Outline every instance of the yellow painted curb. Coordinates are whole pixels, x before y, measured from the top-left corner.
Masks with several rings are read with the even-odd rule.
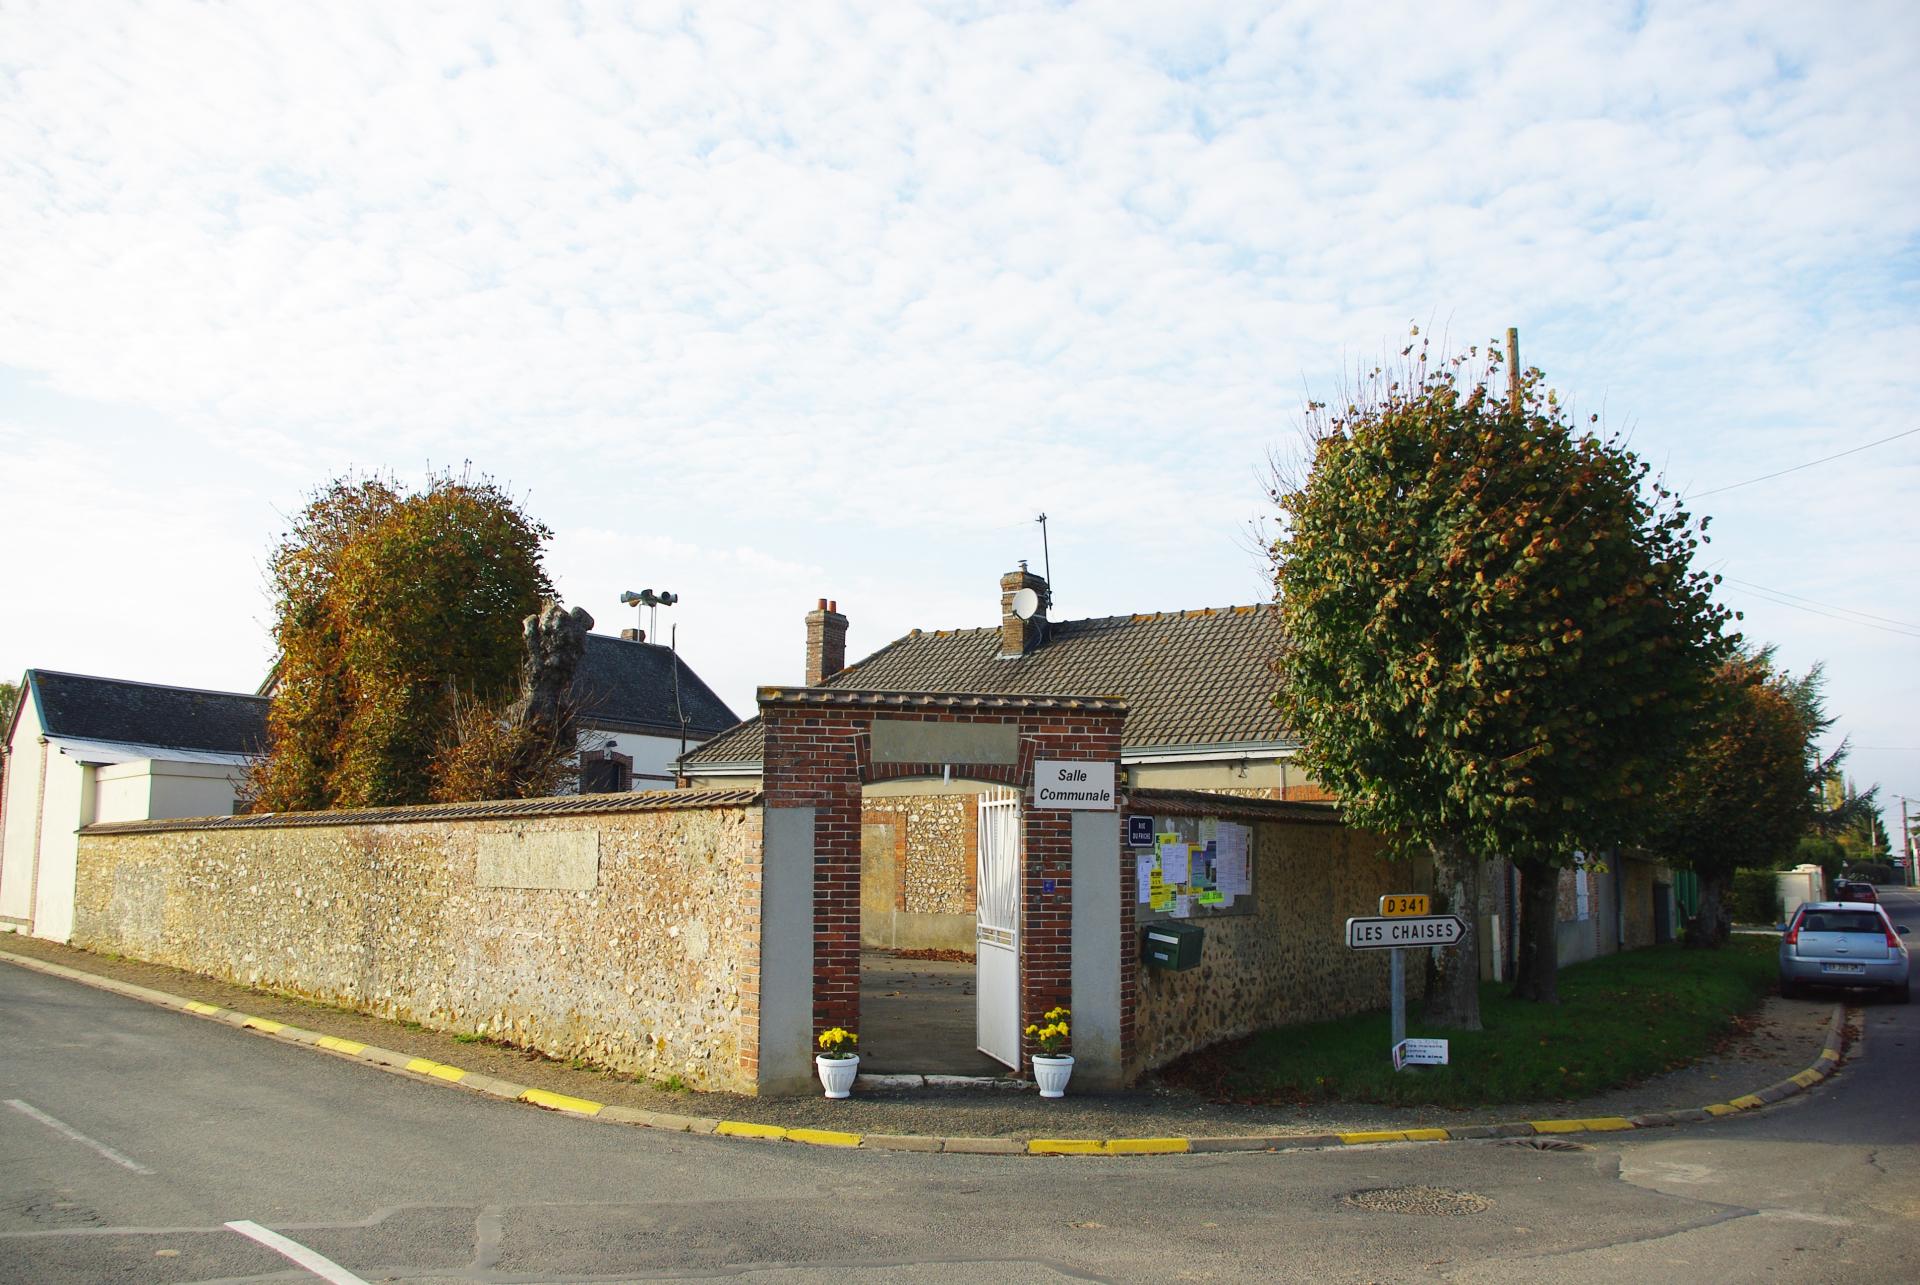
[[[7,952],[0,952],[5,962],[202,1016],[231,1017],[234,1025],[309,1044],[391,1068],[402,1066],[398,1055],[353,1040],[306,1031],[275,1020],[226,1009],[221,1006],[115,981],[97,974]],[[646,1112],[621,1112],[622,1122],[641,1123],[645,1127],[707,1131],[729,1136],[788,1140],[812,1145],[858,1148],[866,1135],[832,1130],[784,1127],[740,1121],[714,1121]],[[1165,1137],[1120,1139],[1031,1139],[1025,1153],[1039,1155],[1182,1154],[1194,1150],[1194,1139]],[[1335,1135],[1343,1145],[1454,1140],[1453,1132],[1438,1128],[1347,1132]],[[1547,1134],[1630,1130],[1640,1127],[1622,1116],[1526,1122],[1535,1133]],[[525,1089],[516,1100],[590,1118],[607,1109],[603,1103],[540,1089]],[[1830,1076],[1842,1056],[1838,1050],[1823,1047],[1816,1063],[1785,1081],[1807,1090]],[[469,1071],[418,1056],[404,1063],[404,1070],[457,1084],[468,1078]],[[1756,1093],[1700,1108],[1707,1116],[1719,1118],[1765,1107],[1768,1103]],[[478,1075],[472,1087],[504,1100],[516,1086]],[[1841,1029],[1837,1016],[1828,1040],[1838,1039]],[[1019,1144],[1007,1139],[1005,1153],[1015,1153]],[[1473,1130],[1460,1131],[1467,1137],[1481,1136]],[[629,1118],[635,1114],[651,1118],[638,1121]]]
[[[1028,1151],[1032,1154],[1064,1155],[1087,1154],[1102,1154],[1105,1144],[1099,1139],[1033,1139],[1028,1142]]]
[[[595,1101],[573,1097],[536,1088],[530,1088],[520,1095],[520,1100],[547,1108],[589,1116],[597,1115],[605,1105]]]
[[[788,1137],[790,1132],[787,1128],[740,1121],[721,1121],[716,1127],[714,1132],[721,1135],[770,1139],[780,1139]]]
[[[1185,1153],[1191,1150],[1190,1140],[1186,1138],[1164,1137],[1150,1138],[1111,1139],[1104,1145],[1108,1154],[1168,1154]]]
[[[1636,1126],[1623,1117],[1599,1117],[1528,1122],[1537,1133],[1552,1134],[1629,1130]]]

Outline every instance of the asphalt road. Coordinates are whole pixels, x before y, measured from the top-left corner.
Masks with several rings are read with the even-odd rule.
[[[9,966],[0,972],[0,1281],[563,1281],[735,1276],[753,1281],[1344,1280],[1920,1280],[1920,1117],[1910,1096],[1920,1074],[1920,1023],[1913,1008],[1867,1003],[1864,1048],[1827,1086],[1769,1111],[1684,1129],[1595,1136],[1558,1151],[1512,1142],[1421,1144],[1302,1153],[1047,1159],[843,1151],[646,1131],[570,1118],[407,1079]],[[1888,908],[1920,933],[1920,899],[1894,890]],[[254,1237],[283,1235],[285,1254]]]

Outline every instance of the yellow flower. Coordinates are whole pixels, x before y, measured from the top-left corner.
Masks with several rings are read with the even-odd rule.
[[[818,1045],[824,1054],[831,1056],[852,1056],[852,1049],[858,1045],[858,1035],[842,1027],[835,1027],[821,1033],[818,1038]]]

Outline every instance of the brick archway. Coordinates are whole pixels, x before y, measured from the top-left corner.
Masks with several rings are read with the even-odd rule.
[[[792,1055],[783,1046],[833,1026],[860,1027],[861,787],[882,781],[940,775],[947,767],[969,778],[1011,785],[1024,793],[1020,1018],[1022,1029],[1052,1006],[1073,1003],[1076,818],[1111,817],[1114,837],[1097,860],[1103,886],[1110,872],[1116,903],[1119,887],[1118,813],[1092,813],[1032,807],[1033,764],[1039,760],[1118,763],[1126,701],[1112,697],[878,692],[840,689],[765,687],[758,694],[765,736],[764,801],[769,820],[766,878],[769,904],[782,907],[767,917],[761,931],[791,938],[801,930],[800,908],[811,911],[809,1013],[805,1036],[780,1000],[797,1001],[800,988],[794,978],[761,978],[762,1068],[772,1073]],[[803,953],[792,943],[767,955],[799,966]],[[775,1073],[764,1076],[770,1084],[792,1078]],[[1126,1044],[1124,1031],[1115,1026],[1115,1044]]]

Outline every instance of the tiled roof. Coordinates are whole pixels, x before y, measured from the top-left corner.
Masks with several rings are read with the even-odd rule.
[[[1293,744],[1283,731],[1272,698],[1274,680],[1270,665],[1280,643],[1278,617],[1268,605],[1051,622],[1045,644],[1018,658],[1001,658],[999,628],[911,633],[832,677],[823,686],[872,690],[1120,696],[1129,704],[1123,748]],[[764,747],[756,718],[727,730],[686,757],[689,770],[708,764],[759,762]]]
[[[197,690],[35,669],[27,671],[27,681],[46,735],[165,748],[235,754],[257,754],[265,745],[268,700],[255,695]]]
[[[1242,820],[1272,820],[1341,825],[1342,817],[1336,802],[1283,801],[1194,790],[1150,789],[1132,789],[1124,796],[1122,811],[1160,816],[1213,816]]]
[[[703,738],[736,724],[738,717],[670,647],[589,633],[586,650],[574,679],[574,693],[580,702],[586,724],[611,730],[646,731],[678,737],[681,728],[675,709],[674,671],[678,663],[680,704],[688,719],[688,735]]]
[[[1124,698],[1111,696],[1045,695],[1025,695],[1005,693],[941,692],[935,693],[900,690],[871,690],[839,686],[828,688],[806,688],[760,687],[757,694],[761,703],[806,708],[856,708],[880,710],[935,709],[969,712],[993,711],[1034,712],[1059,711],[1065,712],[1094,711],[1123,714],[1128,706]]]
[[[525,799],[301,812],[271,813],[165,820],[144,820],[96,824],[84,828],[87,834],[139,833],[174,830],[287,828],[464,820],[513,820],[562,816],[750,806],[760,803],[762,794],[752,789],[638,791]]]

